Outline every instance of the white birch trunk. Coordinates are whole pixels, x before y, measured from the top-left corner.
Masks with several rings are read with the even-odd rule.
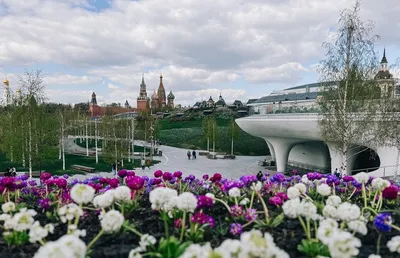
[[[131,131],[132,135],[131,136],[132,140],[131,145],[132,143],[132,163],[134,163],[134,140],[135,126],[135,122],[133,117],[132,122],[132,133]]]
[[[124,161],[122,157],[121,162],[121,167],[125,166],[124,165]]]
[[[131,126],[128,126],[128,133],[127,137],[128,145],[128,162],[131,162],[131,151],[130,153],[131,149],[130,140],[131,130]]]
[[[207,152],[211,151],[210,150],[210,137],[207,137]]]
[[[29,158],[28,156],[29,168],[29,177],[32,178],[32,134],[31,130],[32,130],[31,126],[31,122],[29,120],[29,128],[28,126],[29,134],[29,139],[28,152]]]
[[[97,119],[95,121],[95,152],[96,164],[98,164],[98,134]]]
[[[89,147],[88,143],[89,145],[88,130],[88,122],[86,117],[85,124],[85,130],[86,146],[86,156],[89,156]]]
[[[231,154],[233,157],[234,153],[233,155],[234,151],[234,140],[232,136],[231,145]]]
[[[66,166],[65,153],[65,146],[64,133],[62,135],[62,162],[63,170],[66,170]],[[63,131],[64,132],[64,128]]]
[[[215,124],[213,124],[213,158],[215,158]]]
[[[59,159],[58,157],[59,160],[62,159],[62,136],[61,136],[60,135],[59,146]],[[62,132],[61,134],[62,135]]]

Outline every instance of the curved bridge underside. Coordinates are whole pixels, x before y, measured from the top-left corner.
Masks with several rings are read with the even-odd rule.
[[[322,171],[333,171],[341,166],[342,162],[342,156],[332,146],[332,144],[325,142],[320,133],[318,123],[318,114],[272,114],[270,115],[257,115],[236,119],[236,123],[245,131],[250,134],[264,139],[267,143],[272,157],[276,162],[278,171],[286,171],[288,164],[306,165],[306,167],[315,167]],[[388,176],[393,175],[396,168],[395,164],[397,152],[396,148],[384,147],[373,149],[368,146],[357,146],[356,148],[352,148],[347,155],[347,174],[354,174],[360,171],[367,171],[376,176]]]

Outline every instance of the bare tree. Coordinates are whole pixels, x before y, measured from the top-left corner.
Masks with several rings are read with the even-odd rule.
[[[374,24],[370,21],[363,21],[359,15],[361,1],[357,0],[353,8],[344,10],[340,13],[339,27],[330,42],[324,43],[324,47],[327,51],[326,58],[321,61],[320,70],[321,76],[320,80],[322,85],[321,99],[319,99],[320,115],[319,125],[323,136],[330,146],[341,154],[342,166],[346,167],[349,159],[375,145],[377,140],[374,135],[379,119],[375,119],[380,115],[379,104],[382,100],[379,84],[375,77],[378,71],[378,60],[375,48],[375,42],[380,38],[374,33]]]

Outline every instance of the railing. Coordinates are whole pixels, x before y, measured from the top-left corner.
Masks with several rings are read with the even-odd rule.
[[[327,167],[325,167],[317,166],[305,163],[295,161],[291,161],[289,160],[287,164],[287,165],[289,168],[289,170],[293,170],[293,169],[297,170],[299,174],[301,174],[311,172],[319,172],[324,174],[329,173],[331,173],[331,169]]]
[[[351,174],[353,175],[358,173],[360,172],[364,172],[368,173],[378,171],[383,169],[383,174],[381,177],[385,178],[389,178],[394,176],[394,173],[390,173],[390,175],[387,174],[389,174],[388,171],[390,169],[392,171],[396,169],[397,165],[386,165],[388,166],[375,167],[365,168],[363,169],[351,170]]]

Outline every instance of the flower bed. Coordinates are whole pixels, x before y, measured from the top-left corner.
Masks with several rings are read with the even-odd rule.
[[[400,257],[399,227],[393,223],[400,220],[399,209],[398,186],[380,178],[372,178],[364,173],[339,179],[332,175],[322,175],[318,173],[309,173],[303,176],[286,177],[280,173],[270,176],[267,172],[261,179],[251,174],[234,181],[223,178],[218,174],[196,178],[191,175],[184,177],[180,171],[173,173],[156,171],[153,178],[136,176],[133,171],[120,170],[116,179],[95,177],[82,183],[75,180],[69,183],[67,177],[53,177],[48,173],[42,173],[42,185],[38,186],[26,176],[0,178],[2,212],[0,219],[2,238],[0,242],[0,257],[33,257],[37,258],[54,257],[162,257],[271,257],[279,258],[292,257],[331,257],[335,258],[358,257]]]

